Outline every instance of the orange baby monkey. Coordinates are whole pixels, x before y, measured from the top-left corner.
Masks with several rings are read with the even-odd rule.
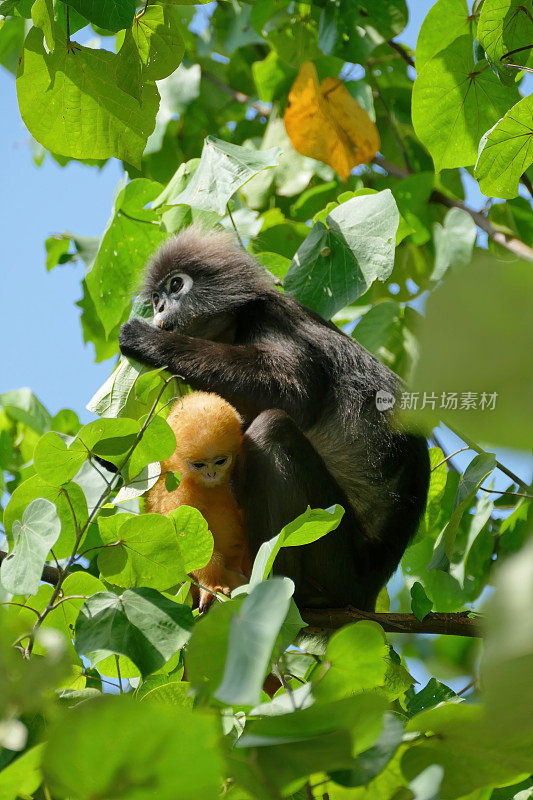
[[[171,409],[167,422],[175,433],[177,445],[173,457],[161,463],[162,473],[158,481],[145,495],[147,511],[165,514],[182,505],[194,506],[202,513],[214,538],[214,550],[208,565],[190,574],[202,588],[191,587],[201,613],[211,604],[215,591],[228,595],[232,589],[247,582],[251,572],[251,559],[241,513],[229,485],[230,476],[242,443],[241,420],[236,409],[216,394],[203,392],[194,392],[178,400]],[[180,486],[169,493],[165,486],[165,474],[170,471],[178,471],[181,476]]]

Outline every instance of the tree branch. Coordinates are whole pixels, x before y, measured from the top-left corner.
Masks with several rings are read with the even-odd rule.
[[[428,614],[421,622],[413,614],[403,613],[382,613],[362,611],[354,608],[345,609],[305,609],[301,610],[302,617],[309,627],[305,630],[310,633],[322,634],[330,632],[352,622],[363,620],[370,620],[378,622],[386,632],[447,634],[460,636],[479,637],[483,635],[478,620],[470,616],[470,612],[444,613],[433,612]],[[53,585],[57,584],[61,575],[60,571],[54,567],[47,565],[43,569],[42,580]],[[0,550],[0,563],[8,554]]]
[[[369,620],[378,622],[386,632],[405,633],[424,633],[474,637],[479,637],[483,635],[479,621],[471,616],[471,612],[443,613],[434,612],[430,613],[421,621],[413,614],[405,613],[385,613],[369,612],[351,608],[345,609],[300,609],[301,616],[309,626],[304,632],[308,633],[325,634],[337,629],[349,623],[364,620]]]
[[[434,190],[430,198],[431,202],[436,202],[450,208],[460,208],[470,215],[478,227],[486,233],[495,242],[519,257],[533,262],[533,249],[517,238],[497,230],[484,215],[466,205],[463,201],[451,198],[438,190]],[[372,161],[391,175],[398,178],[408,177],[410,173],[379,155],[376,155]]]

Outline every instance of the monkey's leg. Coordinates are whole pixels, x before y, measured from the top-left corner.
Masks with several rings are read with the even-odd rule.
[[[356,587],[365,583],[359,571],[362,566],[356,543],[364,543],[363,530],[343,491],[330,474],[320,456],[289,416],[278,410],[269,410],[259,415],[246,431],[242,453],[239,457],[236,486],[238,498],[243,511],[251,552],[254,557],[261,544],[279,533],[282,527],[304,512],[308,506],[323,509],[339,503],[346,510],[338,529],[310,545],[282,549],[276,560],[275,571],[294,579],[296,586],[295,598],[300,607],[341,607],[358,602],[368,606],[367,598]]]
[[[192,573],[191,574],[199,584],[197,588],[198,600],[198,605],[200,613],[204,613],[213,601],[216,594],[219,593],[229,596],[232,590],[247,582],[247,578],[242,573],[226,568],[223,556],[215,550],[209,563],[203,568]]]

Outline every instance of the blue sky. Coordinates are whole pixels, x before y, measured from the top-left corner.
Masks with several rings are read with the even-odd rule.
[[[112,370],[112,362],[95,364],[92,346],[84,346],[76,301],[81,293],[82,264],[60,266],[50,273],[46,273],[44,242],[49,235],[67,230],[86,235],[101,235],[110,212],[114,188],[122,173],[120,163],[112,159],[102,171],[73,163],[62,169],[48,157],[40,168],[33,163],[29,135],[20,118],[13,76],[0,67],[0,99],[1,107],[0,142],[3,154],[0,210],[2,295],[3,300],[0,318],[0,340],[3,345],[0,374],[0,392],[28,385],[53,414],[63,407],[74,408],[84,422],[91,418],[84,405]],[[399,39],[414,48],[422,20],[433,3],[429,0],[411,0],[408,4],[411,16],[409,24]],[[531,479],[530,460],[525,455],[504,453],[500,456],[525,479]],[[474,186],[468,186],[468,201],[479,208],[480,197]],[[463,465],[470,460],[472,454],[460,454],[456,462]],[[451,448],[455,440],[444,435]]]

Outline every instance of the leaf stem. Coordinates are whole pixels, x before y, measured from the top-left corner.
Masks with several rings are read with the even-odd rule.
[[[227,211],[231,221],[233,227],[237,238],[242,248],[245,249],[237,228],[232,214],[229,205],[229,201],[226,205]]]
[[[115,661],[116,665],[118,680],[118,682],[120,694],[124,694],[124,691],[122,685],[122,681],[119,662],[119,656],[116,654],[114,654]]]
[[[460,448],[447,456],[431,469],[431,471],[433,471],[461,452],[471,449],[468,445],[464,447]]]
[[[468,446],[479,454],[483,455],[487,452],[464,434],[453,427],[447,420],[444,424],[459,438],[463,440]],[[514,482],[525,489],[529,489],[529,486],[503,464],[497,460],[495,462],[498,469],[505,474]]]

